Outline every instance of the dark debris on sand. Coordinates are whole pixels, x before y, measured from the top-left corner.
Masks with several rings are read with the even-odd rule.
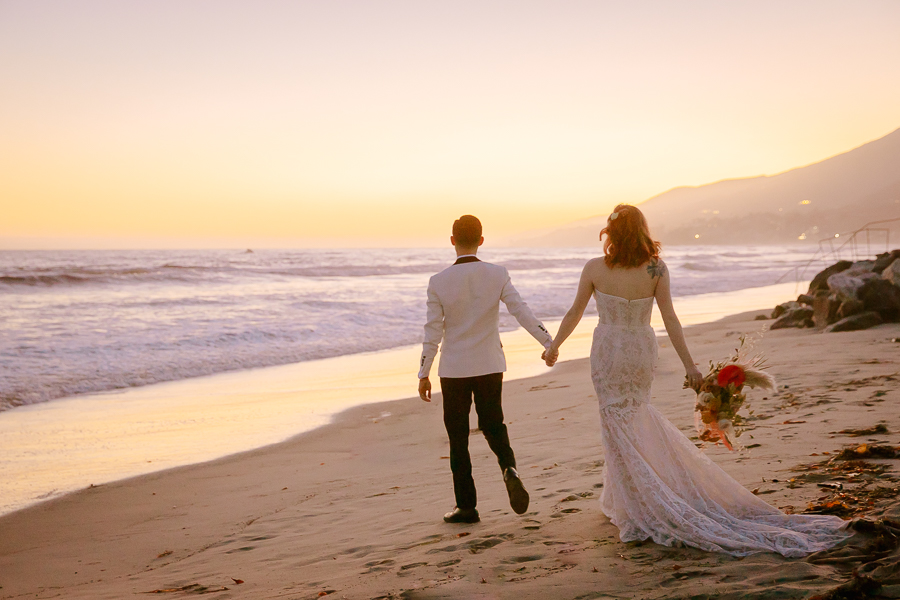
[[[889,432],[885,424],[882,423],[868,428],[850,429],[844,429],[833,433],[851,436],[853,437],[888,434]]]
[[[873,462],[864,459],[892,459],[900,457],[900,452],[897,447],[875,444],[863,444],[842,449],[827,460],[799,466],[795,469],[801,473],[788,481],[789,488],[808,483],[815,483],[821,488],[834,490],[831,494],[823,495],[815,502],[811,502],[803,512],[814,514],[826,514],[838,516],[845,519],[866,514],[874,510],[879,502],[900,496],[900,485],[896,484],[897,478],[886,473],[892,468],[889,464]]]
[[[814,564],[828,564],[839,569],[843,568],[850,571],[849,581],[823,594],[814,596],[809,600],[849,600],[875,598],[900,598],[900,522],[891,518],[882,518],[874,521],[863,519],[854,520],[850,525],[856,534],[851,543],[811,555],[804,560]],[[900,505],[896,504],[887,512],[900,515]]]
[[[799,475],[789,481],[789,485],[816,483],[822,487],[824,481],[829,481],[838,489],[810,503],[804,513],[837,515],[844,519],[855,517],[848,526],[856,534],[848,542],[831,549],[810,555],[805,560],[813,564],[829,565],[848,574],[850,578],[847,582],[824,593],[814,596],[809,600],[850,600],[876,598],[900,598],[900,500],[900,486],[896,477],[886,474],[891,468],[890,464],[872,462],[864,459],[900,459],[900,448],[881,444],[861,444],[842,449],[828,460],[798,467]],[[846,430],[840,433],[866,431],[861,435],[883,432],[877,426],[864,430]],[[869,514],[879,515],[879,518],[862,518]]]
[[[900,457],[900,449],[894,446],[875,444],[860,444],[862,445],[844,449],[831,460],[854,460],[868,458],[882,458],[891,459]]]

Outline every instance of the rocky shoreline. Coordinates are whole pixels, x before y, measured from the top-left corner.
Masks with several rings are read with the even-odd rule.
[[[876,256],[874,260],[853,261],[841,260],[818,273],[811,282],[807,292],[798,296],[797,300],[777,305],[770,316],[776,320],[769,329],[796,328],[816,328],[828,332],[851,331],[865,329],[887,322],[900,322],[900,248]]]

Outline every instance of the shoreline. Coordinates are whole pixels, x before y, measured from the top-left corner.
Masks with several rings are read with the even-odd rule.
[[[87,397],[117,395],[152,387],[174,385],[192,381],[237,374],[243,374],[324,361],[335,361],[371,357],[393,352],[401,352],[407,349],[420,347],[419,343],[336,355],[300,361],[234,368],[215,372],[189,376],[178,379],[167,379],[139,384],[71,394],[38,401],[5,405],[0,410],[0,415],[15,410],[55,402],[74,400]],[[677,307],[684,303],[689,307],[687,311],[696,310],[697,300],[711,299],[722,300],[719,304],[724,304],[730,299],[744,299],[737,310],[715,310],[708,314],[703,312],[696,314],[687,312],[689,322],[682,324],[686,326],[708,322],[747,310],[770,308],[769,304],[782,302],[784,297],[796,297],[799,289],[804,288],[809,284],[809,280],[800,280],[738,289],[725,292],[710,292],[673,297]],[[662,324],[654,304],[654,328],[659,332]],[[563,315],[543,319],[550,324],[558,327]],[[501,331],[501,335],[508,335],[521,328],[517,327],[511,330]],[[748,307],[748,298],[751,303],[758,302],[766,305]],[[593,306],[589,306],[586,313],[588,320],[592,314]],[[781,292],[790,288],[796,288],[785,296]]]
[[[646,597],[670,597],[713,580],[701,574],[682,580],[676,574],[699,571],[717,576],[745,572],[740,586],[761,587],[763,575],[778,569],[784,585],[807,594],[842,580],[832,569],[764,554],[737,560],[698,551],[618,543],[617,532],[595,505],[603,470],[596,410],[587,359],[562,362],[548,373],[506,383],[504,409],[523,478],[532,495],[532,509],[520,518],[510,512],[494,461],[480,435],[471,440],[482,523],[472,526],[447,526],[439,518],[452,505],[452,491],[438,396],[431,405],[411,397],[347,409],[328,425],[275,444],[229,456],[84,489],[0,517],[0,597],[118,598],[136,593],[198,585],[223,592],[219,597],[312,598],[333,589],[336,597],[359,598],[405,594],[410,598],[545,597],[549,585],[559,598],[575,597],[599,586],[615,596],[641,590]],[[887,359],[900,325],[890,324],[859,332],[824,334],[804,329],[769,332],[756,344],[768,357],[781,388],[773,398],[750,397],[753,410],[775,418],[755,422],[744,443],[761,444],[741,454],[710,447],[707,455],[748,488],[757,488],[770,505],[800,509],[822,493],[815,485],[787,486],[792,467],[852,442],[872,440],[896,443],[900,422],[900,388],[889,375],[898,371],[896,361]],[[693,395],[681,389],[680,362],[663,338],[653,396],[655,406],[690,436]],[[727,356],[739,334],[758,331],[764,324],[744,314],[687,329],[688,342],[698,363]],[[884,420],[890,433],[856,439],[829,434],[835,429],[870,425]]]
[[[355,404],[334,413],[328,421],[307,430],[296,433],[285,439],[196,462],[178,465],[90,485],[42,500],[7,513],[0,514],[0,519],[59,500],[64,500],[67,496],[110,485],[123,484],[142,478],[212,465],[258,452],[264,453],[279,446],[287,444],[302,443],[304,439],[319,434],[328,436],[328,430],[340,431],[342,426],[356,423],[362,419],[375,423],[398,415],[397,407],[403,404],[417,404],[422,402],[416,395],[406,397],[380,400],[364,404]],[[512,382],[517,382],[523,385],[532,380],[540,380],[553,373],[556,368],[573,363],[580,363],[577,368],[583,368],[589,359],[585,356],[559,361],[555,367],[547,369],[542,373],[511,378],[504,377],[504,384],[508,386]],[[686,334],[692,328],[746,318],[760,313],[762,311],[744,311],[713,322],[686,326]],[[664,348],[668,340],[667,336],[657,334],[657,338]],[[437,383],[434,393],[436,397],[432,403],[441,399],[440,387]],[[273,367],[263,367],[260,369],[269,369]],[[386,410],[393,407],[395,411]]]
[[[9,353],[8,369],[0,376],[0,409],[58,399],[205,376],[383,350],[420,342],[427,279],[455,260],[450,246],[440,249],[392,250],[366,255],[351,249],[330,249],[326,254],[300,250],[255,254],[203,251],[114,252],[110,254],[54,252],[24,261],[0,261],[0,269],[12,277],[0,286],[11,293],[0,295],[0,314],[9,314],[16,325],[0,344],[0,352]],[[666,257],[680,274],[672,293],[683,296],[767,286],[810,258],[806,253],[778,246],[748,246],[734,251],[694,244],[689,247],[667,247]],[[564,248],[550,249],[485,247],[482,258],[507,266],[535,314],[565,315],[585,261],[596,256],[596,248]],[[517,327],[513,318],[501,313],[504,330]]]
[[[0,432],[10,450],[0,460],[0,477],[8,482],[0,501],[1,515],[81,489],[180,466],[205,462],[281,442],[330,423],[338,413],[352,407],[402,399],[414,392],[414,375],[409,366],[417,363],[419,345],[389,350],[235,372],[74,397],[21,407],[0,413]],[[797,285],[790,283],[731,292],[683,297],[675,308],[683,313],[682,320],[688,329],[735,308],[769,303]],[[506,382],[550,372],[538,358],[537,345],[523,329],[502,333],[508,364]],[[595,322],[587,315],[567,342],[563,359],[587,357]],[[655,306],[652,323],[659,337],[662,321]],[[557,321],[546,321],[551,331],[559,327]]]

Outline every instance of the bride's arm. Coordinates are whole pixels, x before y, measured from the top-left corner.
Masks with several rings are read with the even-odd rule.
[[[669,272],[660,260],[660,280],[657,285],[655,296],[669,338],[684,366],[690,387],[697,389],[702,381],[702,375],[694,363],[685,340],[682,327],[676,314],[672,303]]]
[[[592,261],[589,261],[584,267],[573,304],[562,320],[558,331],[550,347],[546,352],[544,357],[550,367],[555,362],[558,356],[560,346],[572,333],[580,321],[594,290],[592,279],[588,271]]]

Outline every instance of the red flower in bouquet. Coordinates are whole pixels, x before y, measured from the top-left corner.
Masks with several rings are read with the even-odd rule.
[[[740,366],[732,364],[724,367],[717,373],[717,383],[719,386],[724,388],[733,383],[738,390],[744,384],[746,377],[744,370]]]
[[[743,429],[745,421],[738,413],[746,400],[744,385],[750,388],[775,389],[775,380],[765,371],[764,358],[759,355],[749,359],[745,357],[744,350],[745,337],[741,336],[741,345],[731,358],[714,363],[710,360],[710,369],[697,390],[696,416],[695,420],[699,439],[704,442],[716,443],[721,442],[730,450],[739,447],[737,440]]]

